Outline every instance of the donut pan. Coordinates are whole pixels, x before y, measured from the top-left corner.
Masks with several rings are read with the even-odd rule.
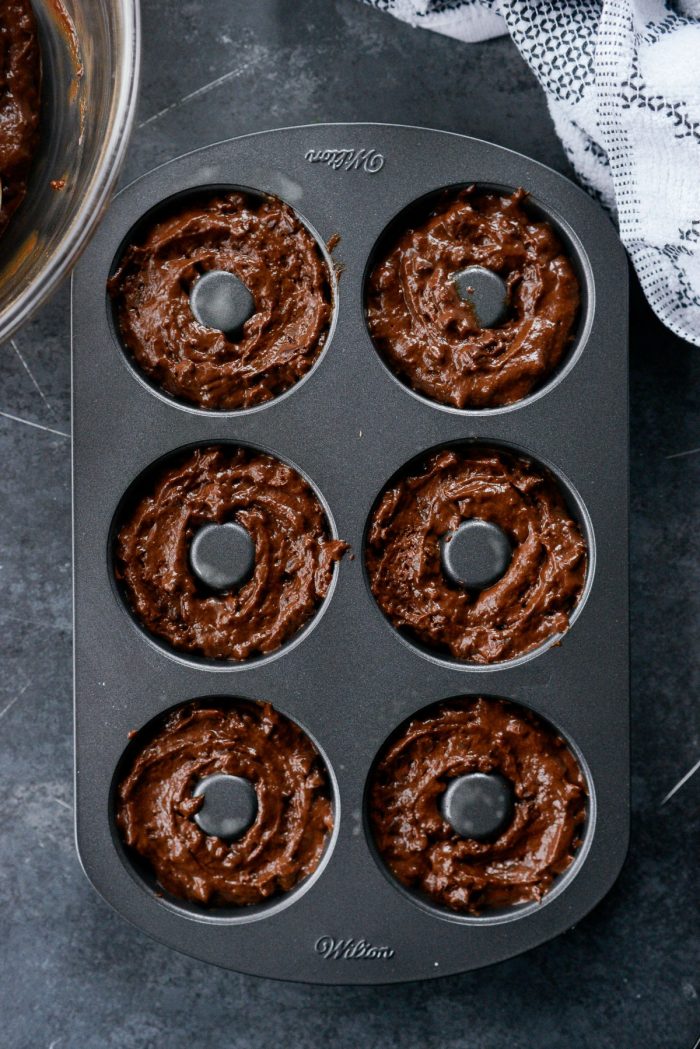
[[[438,131],[380,124],[327,124],[265,132],[220,143],[170,161],[120,192],[74,274],[72,291],[73,375],[76,813],[78,851],[86,874],[99,893],[128,920],[174,949],[240,972],[320,984],[375,984],[435,977],[485,966],[533,947],[572,927],[606,894],[623,864],[628,838],[628,567],[627,268],[623,251],[608,219],[582,190],[537,162],[488,143]],[[105,287],[122,247],[144,216],[174,195],[222,186],[275,195],[291,205],[322,244],[336,243],[331,256],[338,276],[330,340],[310,373],[290,391],[257,409],[210,413],[185,406],[153,388],[124,354]],[[521,659],[484,668],[445,659],[408,642],[385,619],[369,591],[362,550],[368,516],[382,488],[405,464],[435,447],[473,440],[517,449],[555,473],[589,540],[588,586],[563,639]],[[142,471],[179,448],[223,442],[253,446],[294,464],[321,493],[335,535],[350,543],[321,612],[299,638],[264,659],[214,663],[166,650],[140,630],[116,590],[112,557],[113,524],[121,499]],[[463,411],[445,408],[416,395],[391,374],[375,350],[365,322],[363,285],[376,242],[402,211],[440,188],[474,184],[494,189],[526,188],[537,211],[556,227],[579,274],[583,303],[576,343],[554,379],[521,403],[497,410]],[[413,714],[442,699],[481,695],[507,698],[554,724],[575,752],[588,780],[588,815],[584,841],[572,865],[540,903],[465,918],[419,899],[398,885],[374,853],[365,815],[367,776],[386,739]],[[114,820],[113,795],[116,771],[132,734],[164,712],[194,698],[265,699],[309,734],[326,761],[333,790],[334,830],[319,869],[297,889],[258,908],[200,909],[159,892],[122,848]]]

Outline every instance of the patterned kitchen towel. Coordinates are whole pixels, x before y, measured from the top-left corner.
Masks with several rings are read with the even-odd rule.
[[[700,0],[480,0],[364,0],[404,21],[466,41],[483,40],[508,32],[545,90],[552,119],[568,156],[583,185],[617,216],[621,239],[629,253],[654,313],[676,334],[700,347]]]

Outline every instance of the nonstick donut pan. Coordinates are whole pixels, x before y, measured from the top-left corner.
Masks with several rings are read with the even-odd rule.
[[[323,984],[370,984],[416,980],[478,968],[527,950],[572,927],[605,895],[623,864],[628,836],[627,268],[623,251],[608,219],[583,191],[553,171],[496,145],[445,132],[378,124],[329,124],[258,133],[207,147],[167,163],[121,191],[73,275],[75,684],[77,844],[84,870],[99,893],[129,921],[172,948],[243,973]],[[227,190],[285,202],[315,241],[326,266],[330,313],[324,346],[300,380],[269,401],[238,410],[207,410],[164,391],[126,351],[107,286],[125,249],[163,209]],[[525,653],[484,663],[462,659],[392,625],[373,597],[366,553],[370,521],[384,490],[440,448],[467,454],[484,448],[533,462],[556,487],[587,548],[585,579],[567,627]],[[508,195],[523,186],[530,215],[552,226],[579,280],[581,300],[574,338],[554,372],[514,403],[468,409],[438,403],[393,373],[368,332],[367,281],[386,244],[444,191],[475,185],[479,191]],[[475,912],[455,909],[394,876],[375,841],[370,784],[388,741],[441,701],[473,702],[478,697],[506,700],[563,738],[585,785],[585,815],[572,863],[557,873],[542,898]],[[235,660],[175,647],[139,622],[118,578],[115,544],[126,513],[164,468],[207,446],[245,455],[267,453],[299,473],[323,511],[327,541],[342,540],[350,547],[328,570],[324,596],[311,616],[276,649]],[[215,710],[268,702],[323,770],[324,809],[333,813],[321,855],[294,885],[258,903],[204,905],[167,890],[147,862],[125,844],[116,815],[119,787],[133,759],[174,710],[197,699]],[[190,568],[211,591],[243,584],[257,562],[246,530],[227,520],[228,530],[201,531],[192,540]],[[207,797],[196,821],[200,835],[245,835],[261,806],[244,775],[231,775],[227,765],[192,790]],[[512,556],[501,535],[475,516],[444,553],[443,568],[455,587],[471,556],[472,586],[487,587]],[[485,774],[451,787],[440,811],[462,839],[483,822],[487,794],[503,820],[509,804],[503,782]],[[224,329],[253,307],[246,291],[230,296],[220,275],[191,307],[200,322]],[[466,280],[466,290],[497,324],[503,323],[499,291],[488,272]]]

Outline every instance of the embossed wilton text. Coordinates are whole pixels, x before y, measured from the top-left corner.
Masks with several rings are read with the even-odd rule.
[[[305,159],[311,163],[324,163],[335,170],[360,170],[372,174],[379,172],[383,168],[385,161],[384,156],[373,149],[347,149],[309,149],[305,154]]]
[[[394,950],[386,946],[377,947],[372,945],[364,939],[357,940],[351,939],[339,939],[329,936],[322,936],[315,943],[314,950],[326,960],[387,960],[394,957]]]

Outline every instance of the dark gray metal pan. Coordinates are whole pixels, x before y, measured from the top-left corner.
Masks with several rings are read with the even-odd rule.
[[[98,891],[126,918],[166,944],[204,960],[243,972],[318,983],[361,984],[406,981],[475,969],[526,950],[571,927],[606,894],[622,866],[628,839],[627,266],[617,235],[600,209],[573,183],[531,160],[488,143],[438,131],[376,124],[329,124],[266,132],[224,142],[172,161],[133,183],[117,197],[73,277],[76,814],[78,847],[85,872]],[[105,285],[120,247],[143,215],[172,195],[210,186],[243,187],[279,196],[293,206],[323,242],[340,233],[334,260],[342,264],[332,339],[309,376],[285,395],[255,410],[231,413],[203,412],[177,403],[150,387],[126,358],[114,330]],[[487,668],[465,666],[425,653],[401,639],[375,606],[363,570],[362,542],[368,514],[383,485],[408,461],[435,446],[466,440],[510,445],[550,466],[559,476],[587,530],[593,558],[588,595],[563,642],[510,664]],[[322,493],[338,535],[352,544],[356,560],[343,559],[331,597],[299,642],[251,664],[210,664],[176,655],[153,643],[126,613],[113,582],[109,531],[121,499],[136,477],[157,459],[189,444],[239,442],[268,450],[298,467]],[[585,301],[577,345],[555,379],[516,407],[476,412],[445,409],[416,396],[391,375],[373,348],[363,317],[363,279],[374,245],[401,210],[442,187],[475,183],[508,188],[523,186],[563,235],[580,273]],[[383,742],[404,720],[433,701],[468,694],[504,696],[543,715],[567,737],[588,775],[591,802],[585,843],[573,865],[543,902],[497,915],[466,919],[418,901],[391,880],[373,854],[362,811],[368,773]],[[335,791],[335,831],[321,868],[301,889],[253,911],[203,912],[160,895],[122,850],[112,819],[110,791],[130,733],[182,701],[213,696],[267,699],[311,734],[328,763]]]

